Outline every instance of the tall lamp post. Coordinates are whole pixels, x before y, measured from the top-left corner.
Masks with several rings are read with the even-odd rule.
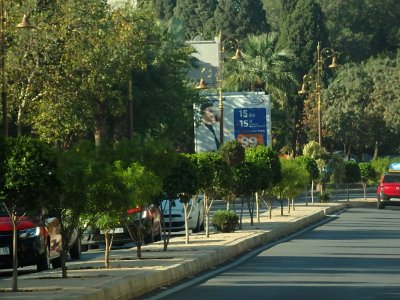
[[[233,60],[241,60],[242,56],[238,41],[229,37],[221,41],[221,32],[219,35],[219,56],[217,82],[218,105],[219,113],[219,129],[220,133],[219,140],[221,146],[224,141],[224,121],[223,119],[224,115],[223,92],[223,77],[224,65],[225,49],[224,44],[228,41],[234,41],[235,45],[234,50],[235,48],[235,55],[230,58]],[[207,89],[208,87],[206,83],[202,77],[199,83],[196,87],[196,89]],[[204,68],[202,72],[203,74]]]
[[[332,69],[336,68],[338,66],[336,61],[339,53],[334,50],[330,48],[325,48],[321,49],[320,42],[318,42],[317,47],[317,58],[316,73],[315,78],[311,74],[307,74],[303,76],[303,82],[301,90],[297,93],[302,94],[308,94],[307,86],[315,79],[315,90],[315,94],[317,98],[318,122],[318,143],[322,148],[322,123],[321,100],[321,80],[323,69],[323,64],[324,60],[328,58],[332,58],[332,62],[328,67]]]
[[[1,0],[0,5],[0,18],[1,16],[0,25],[0,32],[1,54],[1,88],[2,88],[1,92],[2,112],[2,119],[3,135],[8,138],[8,118],[7,113],[8,115],[7,90],[7,81],[5,68],[6,66],[6,42],[5,38],[7,17],[6,6],[6,0]],[[20,29],[30,29],[35,27],[30,24],[27,15],[24,15],[21,22],[16,27]]]

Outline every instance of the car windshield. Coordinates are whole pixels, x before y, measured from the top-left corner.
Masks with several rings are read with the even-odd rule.
[[[400,174],[388,174],[390,175],[385,175],[383,181],[383,183],[400,183]]]

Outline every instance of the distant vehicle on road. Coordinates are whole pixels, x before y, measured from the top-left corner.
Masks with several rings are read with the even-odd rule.
[[[400,206],[400,201],[393,201],[393,199],[400,199],[400,163],[394,163],[389,166],[389,171],[387,174],[383,175],[380,183],[377,190],[377,209],[383,209],[387,206]]]
[[[19,216],[17,224],[17,244],[18,266],[21,267],[32,265],[36,265],[38,271],[48,270],[51,264],[55,268],[61,267],[61,249],[62,245],[61,228],[59,220],[53,217],[46,217],[44,225],[38,224],[33,220],[26,216]],[[13,228],[10,216],[3,203],[0,203],[0,269],[12,268],[13,264]],[[72,259],[79,259],[81,256],[80,240],[75,237],[69,251]]]

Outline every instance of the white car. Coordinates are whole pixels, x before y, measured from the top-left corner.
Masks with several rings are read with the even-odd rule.
[[[172,232],[185,231],[184,209],[184,205],[179,198],[174,200],[162,200],[161,207],[163,211],[164,224],[166,231],[170,228]],[[204,199],[203,194],[192,198],[189,202],[188,211],[189,216],[188,221],[189,230],[192,230],[192,232],[198,232],[204,230]],[[170,205],[171,207],[171,215],[170,212]]]

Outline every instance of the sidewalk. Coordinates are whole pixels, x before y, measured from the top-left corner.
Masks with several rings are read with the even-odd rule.
[[[61,278],[61,270],[59,269],[19,276],[18,281],[19,291],[15,293],[11,292],[11,278],[0,277],[0,299],[39,299],[43,300],[52,299],[96,300],[127,299],[132,299],[163,286],[167,286],[206,270],[224,262],[248,250],[294,232],[348,206],[376,206],[375,201],[371,198],[366,201],[362,199],[310,205],[297,205],[294,211],[287,213],[287,207],[284,208],[284,216],[280,216],[280,209],[273,209],[272,220],[267,213],[262,213],[259,224],[255,219],[253,227],[248,219],[243,220],[243,229],[232,233],[216,233],[210,226],[210,237],[206,238],[204,233],[189,236],[191,241],[186,245],[184,236],[171,238],[167,253],[162,251],[163,247],[162,241],[142,247],[142,260],[136,260],[136,248],[132,248],[128,256],[111,252],[110,269],[105,269],[103,260],[75,263],[68,266],[68,278]]]

